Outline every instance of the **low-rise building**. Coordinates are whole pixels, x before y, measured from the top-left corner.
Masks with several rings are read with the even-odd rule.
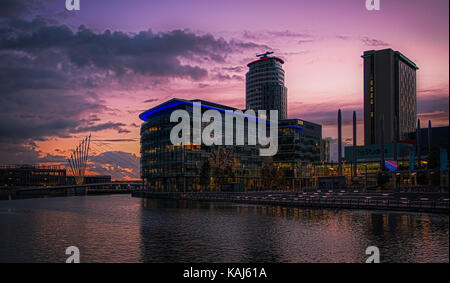
[[[62,185],[66,183],[66,170],[62,167],[58,166],[38,165],[0,165],[0,186],[4,188],[20,187],[29,186],[49,186]]]

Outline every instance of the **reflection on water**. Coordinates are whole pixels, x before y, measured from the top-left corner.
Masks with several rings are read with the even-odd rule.
[[[365,249],[372,245],[380,247],[382,262],[449,262],[449,216],[442,215],[345,210],[292,208],[221,203],[154,200],[133,198],[127,195],[110,195],[4,201],[0,201],[0,262],[65,262],[65,249],[72,245],[79,247],[82,262],[365,262]]]

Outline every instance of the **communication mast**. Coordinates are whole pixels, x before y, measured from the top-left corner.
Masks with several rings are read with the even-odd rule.
[[[267,58],[269,54],[270,55],[274,53],[275,52],[266,51],[268,52],[266,52],[262,54],[257,54],[256,57],[263,58]]]

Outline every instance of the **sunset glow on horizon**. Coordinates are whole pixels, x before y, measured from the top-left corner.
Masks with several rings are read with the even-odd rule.
[[[327,0],[307,1],[237,1],[177,0],[155,1],[134,0],[122,1],[81,1],[81,10],[68,12],[61,1],[26,1],[20,0],[0,14],[0,86],[1,116],[0,164],[23,163],[65,164],[68,155],[80,140],[91,133],[94,141],[88,170],[89,174],[110,174],[115,179],[137,179],[139,175],[139,159],[140,113],[172,98],[200,99],[244,109],[246,64],[254,60],[256,54],[270,50],[285,60],[286,84],[288,91],[288,117],[302,119],[323,125],[323,137],[337,138],[337,110],[343,109],[343,140],[350,143],[352,111],[356,110],[358,119],[358,144],[363,144],[363,61],[361,56],[365,50],[392,48],[402,53],[417,64],[418,117],[426,123],[431,119],[433,127],[449,125],[449,2],[445,0],[420,1],[416,0],[392,1],[381,0],[381,11],[366,11],[364,0],[336,1]]]

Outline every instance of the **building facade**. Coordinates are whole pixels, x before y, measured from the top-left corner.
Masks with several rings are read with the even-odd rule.
[[[287,89],[285,86],[285,73],[282,67],[284,63],[282,59],[275,57],[268,57],[265,55],[259,59],[248,64],[249,70],[246,75],[246,108],[256,110],[278,110],[279,119],[287,119]]]
[[[422,158],[426,158],[430,153],[432,154],[431,158],[437,159],[437,154],[441,148],[448,149],[449,147],[449,126],[444,126],[442,127],[422,128],[418,131],[416,131],[409,133],[409,138],[410,142],[415,144],[413,150],[415,150],[417,156],[417,134],[419,134],[418,139],[419,137],[420,154]]]
[[[380,162],[381,158],[381,146],[378,144],[372,144],[374,145],[356,146],[356,162]],[[387,160],[394,160],[394,146],[397,146],[397,160],[400,161],[400,160],[407,161],[409,160],[409,155],[410,151],[414,150],[413,145],[405,143],[400,143],[394,144],[390,143],[388,144],[384,144],[384,158]],[[345,160],[349,163],[353,161],[353,146],[346,146],[344,152],[345,156]]]
[[[365,51],[362,57],[364,60],[364,140],[366,145],[379,144],[381,133],[381,119],[383,119],[384,129],[384,143],[392,143],[396,140],[404,140],[408,139],[408,133],[415,131],[417,116],[417,102],[416,79],[416,72],[418,68],[415,63],[410,60],[400,52],[390,49]]]
[[[216,145],[208,146],[191,142],[187,144],[173,145],[170,139],[170,132],[177,123],[170,122],[171,113],[175,110],[182,109],[189,113],[193,123],[194,102],[201,102],[201,113],[211,109],[218,110],[223,116],[226,111],[237,110],[236,108],[201,100],[193,100],[171,99],[140,114],[140,118],[144,121],[141,127],[141,176],[147,188],[156,191],[204,191],[211,190],[228,191],[232,188],[242,188],[246,190],[255,190],[272,189],[273,184],[269,184],[266,177],[270,174],[273,178],[280,181],[279,186],[287,186],[291,183],[291,179],[296,177],[296,173],[303,165],[323,162],[322,157],[326,155],[323,151],[322,129],[320,125],[297,119],[283,120],[279,121],[278,138],[278,153],[271,157],[260,156],[259,145],[248,145],[246,140],[245,145]],[[248,123],[244,124],[245,137],[248,133]],[[209,123],[202,123],[202,131]],[[189,136],[193,135],[191,127]],[[226,119],[222,118],[222,124]]]
[[[256,146],[208,146],[193,143],[177,145],[172,144],[170,137],[171,130],[178,123],[170,122],[171,113],[175,110],[180,109],[187,111],[193,120],[194,100],[171,99],[142,113],[140,117],[144,122],[141,127],[141,176],[147,188],[158,191],[183,191],[220,190],[222,185],[236,183],[243,184],[250,189],[260,186],[258,182],[260,175],[260,165],[259,148]],[[200,100],[194,101],[201,102],[201,113],[211,109],[217,110],[222,114],[228,110],[237,110],[234,108]],[[202,131],[208,124],[202,123]],[[223,124],[225,119],[221,119]],[[191,126],[191,135],[193,130]]]
[[[4,188],[20,187],[29,186],[49,186],[62,185],[66,184],[67,180],[66,171],[63,167],[58,166],[42,165],[0,165],[0,186]]]
[[[323,158],[323,151],[324,149],[322,144],[325,142],[322,138],[322,126],[317,124],[299,119],[289,119],[279,121],[279,137],[278,142],[279,146],[278,153],[272,158],[275,163],[296,164],[313,163],[317,163],[320,161],[325,161]]]

